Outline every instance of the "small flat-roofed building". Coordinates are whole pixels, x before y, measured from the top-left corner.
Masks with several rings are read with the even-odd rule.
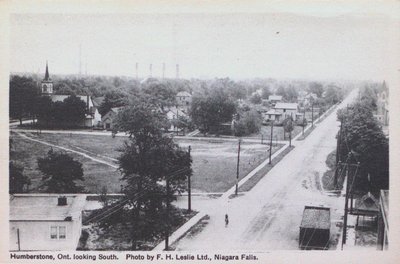
[[[326,249],[329,247],[330,231],[331,222],[330,217],[330,208],[323,207],[309,206],[305,206],[303,213],[303,217],[300,226],[299,245],[301,249]]]
[[[268,101],[274,106],[277,103],[282,101],[282,96],[278,95],[271,95],[268,97]]]
[[[82,194],[65,194],[61,195],[53,194],[17,194],[10,195],[9,232],[9,251],[37,251],[76,250],[81,233],[82,219],[82,212],[86,203],[86,195]]]

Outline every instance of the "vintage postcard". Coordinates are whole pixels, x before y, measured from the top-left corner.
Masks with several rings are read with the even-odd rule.
[[[329,262],[396,263],[399,231],[397,227],[399,190],[397,179],[399,106],[400,62],[400,1],[145,1],[0,1],[2,76],[1,80],[2,176],[1,263],[25,263],[37,261],[74,263],[100,261],[107,263],[168,263],[173,262],[210,263]]]

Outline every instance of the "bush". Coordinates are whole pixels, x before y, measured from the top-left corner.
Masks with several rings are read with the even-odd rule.
[[[261,115],[257,112],[253,110],[254,111],[249,111],[245,112],[240,116],[238,121],[235,124],[234,128],[234,132],[235,136],[243,136],[248,135],[253,133],[257,133],[260,131],[262,123],[262,119]]]

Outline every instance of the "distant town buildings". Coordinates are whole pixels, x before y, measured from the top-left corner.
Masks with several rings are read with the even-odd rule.
[[[192,95],[188,92],[184,91],[180,91],[182,92],[178,92],[176,96],[176,101],[178,106],[188,107],[191,103],[192,99]]]
[[[86,201],[86,195],[80,194],[67,195],[45,194],[16,194],[10,196],[9,233],[9,243],[10,251],[65,250],[76,250],[81,235],[82,219],[82,214]]]
[[[294,121],[295,120],[298,120],[301,116],[302,118],[303,114],[298,112],[298,104],[296,103],[277,103],[274,107],[267,112],[264,119],[267,121],[272,121],[281,122],[288,117],[292,117]]]

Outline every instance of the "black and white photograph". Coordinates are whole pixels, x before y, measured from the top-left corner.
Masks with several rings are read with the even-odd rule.
[[[7,14],[5,30],[8,49],[1,89],[5,109],[2,113],[4,152],[2,159],[5,216],[1,239],[6,252],[0,262],[10,263],[37,260],[69,261],[148,262],[190,261],[194,263],[256,263],[267,260],[270,252],[283,262],[285,253],[303,255],[316,253],[327,256],[353,253],[367,263],[376,263],[366,256],[382,257],[389,263],[397,263],[395,255],[388,259],[386,254],[396,252],[396,219],[391,215],[398,203],[395,165],[400,155],[394,147],[399,108],[397,101],[400,81],[400,1],[394,1],[188,1],[82,1],[82,6],[74,1],[3,1],[0,10]]]

